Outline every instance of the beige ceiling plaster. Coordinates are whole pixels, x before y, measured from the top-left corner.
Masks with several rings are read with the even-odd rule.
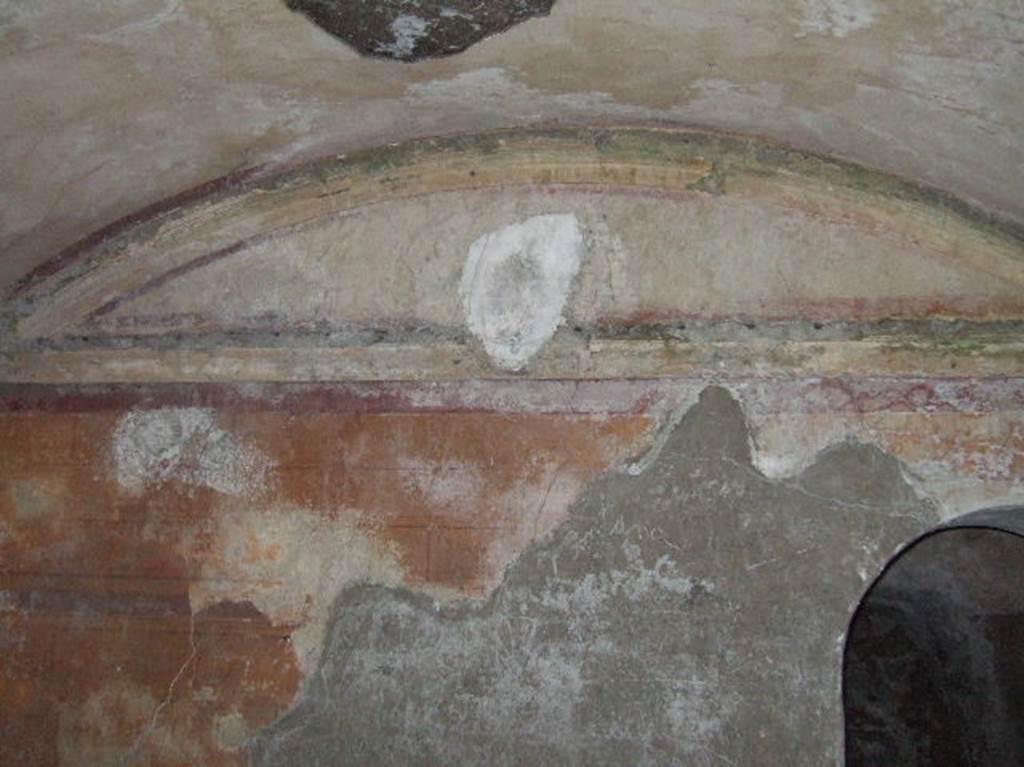
[[[133,210],[237,169],[262,165],[274,166],[415,136],[538,122],[663,121],[762,134],[813,151],[827,152],[943,188],[1006,217],[1024,222],[1024,95],[1024,6],[1004,0],[901,0],[728,0],[711,5],[697,0],[558,0],[551,17],[529,21],[454,58],[409,64],[365,60],[275,0],[90,0],[0,0],[0,163],[5,171],[0,193],[0,286],[5,286],[81,236]]]

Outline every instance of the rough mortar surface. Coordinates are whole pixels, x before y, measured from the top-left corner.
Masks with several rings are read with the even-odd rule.
[[[750,463],[749,431],[738,403],[723,389],[710,388],[674,431],[653,464],[636,476],[611,475],[588,486],[564,524],[513,562],[497,590],[484,603],[444,606],[409,591],[358,585],[339,594],[320,663],[296,708],[256,738],[253,753],[257,765],[361,765],[496,764],[501,765],[754,764],[770,753],[773,762],[809,766],[835,762],[839,750],[838,659],[849,614],[864,585],[857,567],[875,568],[902,542],[935,521],[934,511],[903,482],[897,462],[873,448],[849,445],[828,452],[793,482],[766,480]]]

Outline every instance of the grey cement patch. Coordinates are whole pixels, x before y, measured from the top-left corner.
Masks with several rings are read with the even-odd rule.
[[[837,762],[841,748],[840,663],[843,633],[866,584],[857,571],[875,573],[896,548],[935,523],[936,512],[904,483],[898,462],[874,448],[850,443],[831,449],[800,476],[785,483],[764,478],[751,464],[749,430],[739,404],[722,388],[708,388],[676,427],[653,463],[637,476],[610,474],[590,485],[573,508],[567,522],[512,563],[501,586],[485,602],[442,605],[406,590],[371,586],[349,587],[336,600],[320,664],[295,708],[250,743],[255,765],[581,765],[682,764],[695,766],[769,764],[816,767]]]
[[[501,32],[529,18],[548,14],[555,0],[489,0],[485,2],[465,0],[285,0],[289,8],[302,12],[323,29],[368,56],[408,61],[457,54],[487,36]]]

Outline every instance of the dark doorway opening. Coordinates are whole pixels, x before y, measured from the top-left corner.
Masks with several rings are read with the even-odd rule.
[[[919,538],[894,557],[861,600],[849,627],[843,661],[843,694],[846,767],[878,767],[882,765],[949,767],[1024,765],[1024,508],[999,508],[968,515]]]

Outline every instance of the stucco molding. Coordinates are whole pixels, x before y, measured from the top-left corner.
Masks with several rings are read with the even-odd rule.
[[[423,310],[415,305],[402,316],[408,295],[359,284],[368,272],[418,269],[415,253],[400,264],[396,247],[372,250],[374,239],[402,226],[378,214],[389,206],[431,204],[444,210],[486,210],[503,193],[515,194],[510,209],[542,205],[583,206],[581,195],[591,195],[590,213],[624,199],[642,200],[651,216],[705,216],[689,236],[715,238],[715,248],[756,251],[763,226],[779,238],[777,265],[748,257],[755,284],[761,270],[803,270],[799,286],[776,286],[755,300],[758,288],[717,284],[696,309],[655,285],[639,286],[625,302],[612,284],[587,298],[595,316],[572,317],[573,332],[562,328],[525,371],[540,378],[689,375],[730,371],[743,375],[833,375],[850,369],[897,375],[943,372],[966,376],[1007,376],[1023,372],[1019,324],[1024,315],[1024,235],[1017,229],[942,193],[851,165],[750,138],[688,131],[641,128],[590,129],[557,127],[426,139],[328,159],[275,175],[243,174],[145,212],[84,241],[24,278],[5,303],[0,380],[15,382],[222,380],[457,379],[506,375],[488,361],[455,312],[456,290]],[[334,228],[354,219],[364,223],[354,262],[344,274],[353,294],[382,293],[376,315],[311,321],[304,295],[289,299],[286,310],[242,321],[214,302],[191,298],[205,282],[237,283],[256,254],[297,252],[295,270],[304,271],[302,251],[335,235]],[[837,242],[853,253],[875,251],[862,270],[875,276],[888,257],[901,265],[890,294],[874,301],[871,286],[860,286],[856,264],[828,291],[814,291],[835,269],[836,253],[816,252]],[[682,263],[686,254],[659,251],[622,255],[623,268],[664,270],[663,282],[708,279]],[[170,313],[158,323],[136,309],[173,295],[203,311]],[[677,332],[686,325],[743,323],[748,331],[716,333]],[[251,281],[231,293],[234,304],[259,303],[262,286]],[[423,251],[458,248],[419,232]],[[883,322],[892,317],[921,326],[894,330]],[[972,295],[960,295],[959,284],[980,285]],[[789,328],[763,333],[766,322]]]

